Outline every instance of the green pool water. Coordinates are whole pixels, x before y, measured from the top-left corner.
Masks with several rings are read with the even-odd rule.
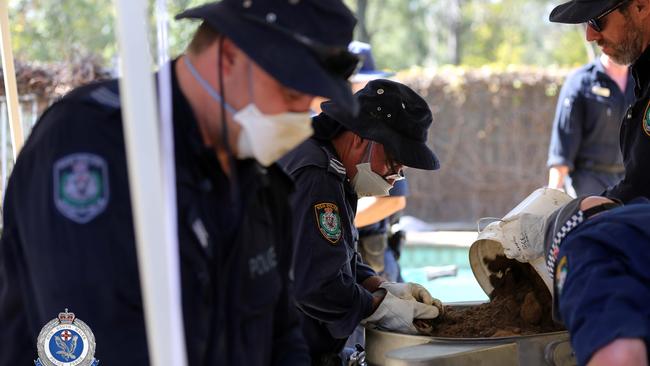
[[[433,296],[444,302],[485,301],[489,299],[475,279],[470,266],[468,255],[469,248],[463,247],[433,246],[417,245],[415,246],[407,246],[403,249],[400,261],[402,269],[402,276],[406,282],[420,283],[428,289]],[[428,280],[426,267],[437,267],[455,264],[458,268],[457,276],[442,277]]]

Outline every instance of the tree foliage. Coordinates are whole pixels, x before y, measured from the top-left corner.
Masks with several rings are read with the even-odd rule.
[[[354,10],[359,9],[359,4],[365,4],[364,13],[357,12],[361,26],[356,30],[364,29],[367,36],[364,40],[372,44],[377,63],[383,68],[400,69],[414,65],[431,66],[450,64],[461,64],[473,66],[522,64],[544,66],[553,65],[572,66],[587,62],[588,49],[584,40],[584,31],[581,27],[553,24],[548,21],[548,14],[559,1],[540,0],[344,0]],[[359,33],[356,38],[364,39]]]
[[[398,70],[415,66],[435,66],[447,64],[460,64],[473,66],[522,64],[543,66],[552,65],[577,65],[586,61],[589,54],[581,27],[553,24],[547,21],[551,7],[560,0],[344,0],[359,17],[356,38],[372,44],[377,64],[383,68]],[[35,61],[70,61],[90,55],[97,55],[110,67],[119,51],[115,38],[115,8],[112,0],[10,0],[10,16],[13,44],[17,58]],[[196,22],[173,20],[173,15],[188,7],[197,5],[207,0],[168,0],[170,18],[170,55],[181,53],[196,27]],[[155,31],[154,0],[149,0],[152,26],[150,37],[155,50]]]

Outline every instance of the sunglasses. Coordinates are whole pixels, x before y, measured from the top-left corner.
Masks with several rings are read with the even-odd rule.
[[[603,19],[605,17],[619,8],[623,5],[629,1],[625,0],[617,4],[617,5],[598,16],[587,21],[587,23],[591,28],[597,32],[602,32],[604,28]]]
[[[258,24],[263,25],[290,37],[295,41],[309,49],[318,60],[320,65],[331,75],[342,78],[346,80],[358,71],[362,64],[361,59],[356,55],[348,51],[347,48],[328,46],[321,43],[306,36],[292,31],[276,24],[276,23],[259,18],[250,14],[242,14],[241,16],[245,19]]]

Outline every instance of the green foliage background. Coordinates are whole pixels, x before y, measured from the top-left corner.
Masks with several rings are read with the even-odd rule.
[[[394,70],[400,70],[416,66],[438,66],[448,64],[460,64],[474,67],[488,65],[503,67],[508,65],[575,66],[586,62],[591,51],[584,41],[584,30],[579,26],[552,24],[547,20],[550,9],[559,1],[537,0],[344,0],[351,9],[357,12],[361,3],[365,3],[366,11],[360,22],[367,31],[367,37],[357,31],[357,38],[372,43],[378,67]],[[62,61],[67,62],[92,55],[98,56],[108,67],[113,66],[118,51],[115,39],[115,9],[111,0],[10,0],[10,18],[14,50],[18,59],[43,62]],[[195,22],[173,20],[173,15],[188,7],[206,2],[198,0],[170,0],[168,4],[170,16],[170,42],[172,55],[182,52],[196,26]],[[151,25],[155,26],[152,0],[151,1]],[[155,29],[151,29],[151,39],[155,42]]]

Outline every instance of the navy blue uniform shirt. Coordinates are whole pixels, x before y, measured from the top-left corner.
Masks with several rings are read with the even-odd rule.
[[[34,129],[16,163],[5,197],[3,234],[0,249],[0,366],[30,365],[36,357],[36,342],[40,329],[67,307],[91,327],[96,339],[96,357],[104,365],[148,365],[148,356],[136,254],[117,80],[77,89],[48,109]],[[230,183],[222,171],[213,150],[204,146],[192,111],[173,74],[174,125],[177,184],[178,228],[181,268],[182,304],[189,365],[284,365],[309,364],[307,349],[301,333],[289,275],[293,251],[288,196],[293,187],[289,177],[276,166],[264,169],[251,159],[236,164],[242,194],[236,202],[231,201]]]
[[[575,71],[565,82],[559,95],[551,137],[547,165],[550,167],[560,165],[568,166],[570,171],[569,180],[578,195],[599,194],[608,187],[615,184],[622,178],[623,164],[618,138],[622,119],[627,109],[634,101],[634,81],[630,73],[625,91],[621,91],[617,83],[608,76],[601,61],[597,59]]]
[[[589,219],[571,231],[564,240],[560,248],[554,274],[556,309],[571,335],[571,342],[579,364],[584,366],[598,349],[619,338],[641,338],[649,347],[650,337],[650,271],[650,252],[648,248],[650,241],[650,202],[646,198],[633,199],[630,204],[607,211]]]
[[[283,158],[280,163],[295,181],[296,191],[291,199],[294,215],[294,234],[296,241],[295,272],[296,299],[303,318],[303,332],[312,354],[338,353],[361,320],[369,316],[372,311],[372,294],[360,285],[366,278],[377,275],[371,268],[362,263],[356,251],[358,233],[354,225],[357,197],[348,180],[345,170],[330,142],[311,138]]]
[[[635,95],[637,99],[624,118],[620,133],[620,145],[622,150],[625,168],[625,176],[617,185],[606,192],[606,196],[617,198],[625,202],[639,196],[650,198],[650,166],[648,158],[650,154],[650,46],[643,53],[632,66],[632,71],[635,81]]]

